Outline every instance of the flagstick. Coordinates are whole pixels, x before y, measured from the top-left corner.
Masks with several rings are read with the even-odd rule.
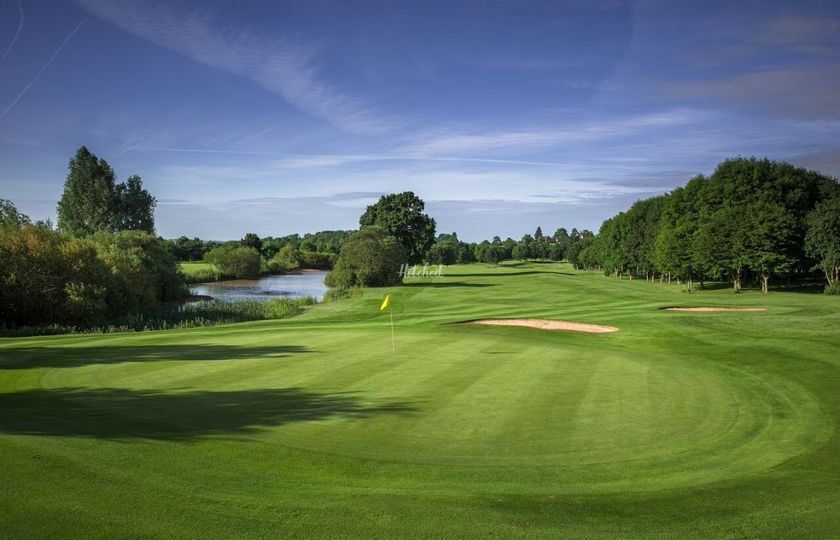
[[[395,352],[395,339],[394,328],[393,315],[390,304],[388,307],[389,311],[391,325],[392,335],[392,352],[396,353]]]

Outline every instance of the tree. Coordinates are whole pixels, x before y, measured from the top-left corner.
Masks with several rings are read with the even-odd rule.
[[[19,212],[16,207],[11,201],[4,199],[0,199],[0,227],[11,225],[16,227],[20,227],[30,222],[29,217]]]
[[[242,246],[252,248],[262,255],[263,251],[263,242],[257,234],[253,233],[247,233],[240,242]]]
[[[537,226],[534,236],[534,240],[538,241],[538,242],[543,240],[543,235],[542,230],[540,226]]]
[[[553,236],[554,240],[559,244],[563,245],[569,238],[569,234],[565,228],[558,228],[555,232]]]
[[[428,256],[428,262],[435,264],[441,264],[448,265],[456,263],[459,244],[457,241],[446,240],[437,242],[429,249]]]
[[[474,250],[472,249],[471,245],[464,242],[459,242],[458,247],[456,253],[456,263],[461,264],[465,264],[475,262]]]
[[[764,204],[754,203],[746,208],[747,234],[747,258],[749,267],[761,277],[762,292],[767,293],[769,289],[769,280],[772,276],[788,272],[792,268],[796,261],[794,254],[797,239],[795,219],[780,204]]]
[[[69,170],[63,193],[57,208],[59,230],[83,234],[103,230],[114,230],[114,217],[113,212],[115,184],[115,173],[105,160],[99,159],[83,145],[67,165]]]
[[[291,269],[298,268],[300,264],[300,255],[294,244],[288,243],[279,250],[274,257],[274,259],[283,265],[285,269]]]
[[[835,197],[830,200],[820,203],[807,217],[807,231],[805,239],[805,247],[806,253],[817,261],[817,267],[823,271],[829,287],[837,287],[840,282],[840,197]]]
[[[175,240],[167,240],[167,245],[169,250],[178,261],[198,261],[202,260],[206,250],[204,242],[200,239],[196,237],[191,239],[185,236],[181,236]]]
[[[260,275],[261,267],[261,259],[259,254],[254,248],[241,246],[229,245],[225,245],[213,249],[205,255],[205,261],[215,266],[219,271],[225,275],[237,278],[255,278]]]
[[[166,247],[164,242],[146,231],[132,230],[113,233],[100,232],[91,237],[96,243],[99,257],[110,268],[111,278],[107,288],[107,301],[111,315],[117,316],[126,313],[151,311],[158,307],[161,303],[176,300],[184,295],[183,279],[176,260]]]
[[[75,234],[89,234],[100,231],[138,230],[154,234],[154,210],[157,202],[142,186],[142,182],[139,176],[132,176],[124,183],[116,184],[114,171],[104,159],[99,159],[83,145],[70,161],[68,167],[69,171],[62,196],[58,204],[58,230]]]
[[[589,267],[594,267],[597,258],[593,257],[588,257],[585,262],[581,257],[587,250],[592,254],[594,250],[596,238],[588,231],[584,231],[588,234],[582,234],[575,231],[574,235],[570,236],[569,242],[565,250],[565,257],[574,267],[579,269]]]
[[[374,226],[366,226],[345,241],[333,270],[327,275],[326,282],[329,286],[341,288],[362,287],[380,287],[394,285],[402,281],[399,271],[406,257],[403,247],[396,238],[388,234],[384,229]]]
[[[378,226],[388,235],[393,236],[402,247],[409,263],[417,263],[422,261],[435,239],[435,220],[423,213],[425,206],[424,202],[411,191],[401,193],[382,196],[377,203],[368,207],[360,219],[360,227]]]
[[[113,227],[114,231],[128,230],[143,231],[153,234],[155,230],[154,217],[154,212],[157,202],[155,198],[142,187],[142,181],[139,176],[133,175],[124,183],[118,184],[115,188],[113,206],[114,222]]]

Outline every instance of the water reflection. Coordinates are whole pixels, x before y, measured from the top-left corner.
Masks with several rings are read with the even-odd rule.
[[[274,298],[311,296],[321,301],[328,289],[324,281],[327,272],[312,270],[296,274],[274,275],[252,280],[231,280],[209,283],[202,283],[191,286],[192,295],[203,296],[209,296],[217,299],[229,301],[260,300],[268,300]]]

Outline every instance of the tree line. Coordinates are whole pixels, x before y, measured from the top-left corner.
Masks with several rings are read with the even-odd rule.
[[[411,191],[383,196],[374,204],[368,207],[360,219],[360,229],[345,240],[334,268],[327,278],[328,285],[341,289],[369,286],[389,286],[400,282],[399,270],[401,265],[422,263],[450,265],[478,262],[494,265],[506,260],[568,260],[577,265],[582,253],[596,238],[591,231],[572,229],[571,234],[564,228],[557,229],[553,235],[544,235],[540,226],[533,235],[525,234],[519,242],[509,238],[503,241],[497,236],[491,240],[469,243],[461,241],[455,232],[436,234],[436,221],[425,213],[425,203]]]
[[[570,232],[563,228],[557,229],[553,235],[544,235],[540,226],[533,235],[526,234],[518,241],[508,237],[504,241],[497,235],[493,239],[470,243],[460,241],[456,233],[438,235],[428,251],[424,262],[432,264],[461,264],[480,262],[493,265],[508,260],[540,260],[557,261],[566,260],[577,266],[580,262],[580,255],[593,240],[595,235],[590,231],[573,228]]]
[[[630,209],[604,221],[596,238],[580,255],[580,263],[586,268],[601,268],[608,276],[667,280],[678,279],[690,290],[694,281],[729,281],[735,292],[740,291],[744,283],[755,283],[766,293],[774,281],[799,282],[813,278],[820,271],[827,281],[826,292],[837,294],[840,290],[840,186],[837,179],[787,163],[753,158],[734,158],[721,163],[709,177],[699,175],[670,193],[636,202]]]
[[[183,236],[176,239],[164,240],[166,248],[180,262],[204,261],[212,265],[215,271],[195,273],[187,277],[191,281],[206,281],[225,278],[252,278],[265,273],[282,273],[301,268],[329,270],[334,265],[343,242],[354,231],[343,231],[339,230],[303,234],[293,234],[280,237],[261,237],[255,233],[248,233],[241,240],[221,241],[205,240]]]

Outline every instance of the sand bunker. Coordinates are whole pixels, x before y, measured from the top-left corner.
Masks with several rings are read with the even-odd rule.
[[[662,309],[669,311],[694,312],[762,312],[767,311],[766,308],[752,307],[736,308],[738,307],[667,307]]]
[[[470,322],[476,324],[500,326],[514,326],[527,327],[548,330],[559,330],[592,333],[608,333],[620,330],[615,327],[556,320],[540,319],[484,319]]]

